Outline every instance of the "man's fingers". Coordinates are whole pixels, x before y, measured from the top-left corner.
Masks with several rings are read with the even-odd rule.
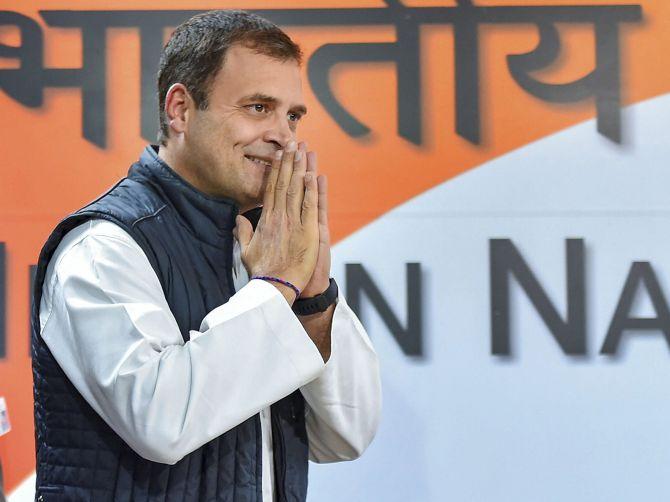
[[[310,151],[311,152],[307,152],[306,157],[307,159],[306,172],[310,172],[314,174],[316,177],[317,173],[317,159],[316,152]]]
[[[319,175],[317,179],[318,189],[318,213],[319,224],[327,225],[328,221],[328,188],[327,177],[324,175]]]
[[[319,175],[317,179],[318,191],[318,222],[320,230],[320,241],[325,244],[329,244],[328,208],[328,188],[327,177],[324,175]]]
[[[307,164],[306,151],[306,144],[302,142],[298,144],[298,149],[295,154],[294,161],[294,166],[287,194],[287,211],[294,221],[300,221],[300,216],[305,190],[304,176],[305,176]]]
[[[274,211],[280,213],[286,212],[286,199],[289,186],[294,167],[294,158],[296,153],[297,145],[295,141],[291,140],[287,145],[282,158],[277,183],[275,188],[274,201]]]
[[[263,213],[266,214],[272,211],[274,207],[275,193],[278,178],[283,154],[282,150],[278,150],[275,154],[267,177],[263,202]]]
[[[305,174],[304,179],[304,184],[305,188],[304,197],[302,204],[301,219],[303,226],[309,227],[313,225],[318,226],[318,189],[317,180],[314,172],[310,171]]]
[[[329,240],[328,229],[328,187],[326,175],[318,175],[318,167],[317,156],[315,152],[308,152],[307,157],[307,172],[313,174],[317,181],[318,207],[318,221],[320,228],[320,240],[326,242]]]

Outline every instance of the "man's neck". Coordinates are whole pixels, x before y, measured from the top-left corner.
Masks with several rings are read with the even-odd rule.
[[[188,169],[184,169],[179,161],[177,156],[173,153],[171,149],[165,146],[166,145],[159,144],[158,157],[164,162],[173,170],[185,179],[195,186],[197,186],[196,183],[192,183],[191,176],[189,176]]]
[[[175,172],[191,185],[204,194],[214,197],[219,195],[210,193],[202,179],[197,174],[197,169],[194,169],[182,160],[183,156],[178,155],[173,149],[161,144],[158,151],[158,157],[170,167]]]
[[[196,174],[196,170],[188,167],[172,149],[160,143],[158,151],[158,157],[180,176],[199,191],[211,197],[221,197],[221,194],[214,194],[205,188],[205,185],[202,181]],[[238,205],[240,214],[259,206],[257,204],[245,205],[235,201]]]

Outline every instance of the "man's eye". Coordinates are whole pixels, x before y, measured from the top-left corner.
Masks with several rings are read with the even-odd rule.
[[[289,121],[296,122],[300,120],[301,116],[297,113],[294,113],[292,112],[288,114],[288,117]]]
[[[259,113],[263,113],[267,111],[267,109],[266,105],[258,103],[259,104],[255,104],[249,105],[249,108],[254,111]]]

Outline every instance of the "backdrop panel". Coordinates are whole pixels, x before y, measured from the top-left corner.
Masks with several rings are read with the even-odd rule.
[[[379,435],[364,458],[347,465],[312,466],[310,496],[314,500],[665,500],[669,494],[661,476],[670,452],[662,427],[670,415],[665,399],[670,318],[668,307],[668,155],[667,117],[670,112],[670,4],[664,0],[517,0],[369,2],[349,1],[313,2],[111,1],[104,3],[45,0],[29,0],[0,10],[0,160],[0,396],[5,396],[13,430],[0,438],[0,450],[6,486],[14,501],[30,499],[34,456],[28,320],[30,273],[42,242],[59,219],[111,186],[155,135],[157,121],[153,79],[161,44],[174,26],[198,11],[224,7],[252,9],[280,23],[305,50],[304,80],[309,112],[299,133],[320,156],[321,169],[330,177],[336,277],[367,327],[382,361],[385,412]]]

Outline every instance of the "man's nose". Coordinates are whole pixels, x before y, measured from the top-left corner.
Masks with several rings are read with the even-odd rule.
[[[264,135],[264,141],[274,143],[278,149],[283,149],[291,139],[295,139],[295,133],[289,125],[288,120],[284,115],[283,117],[278,115],[274,117]]]

